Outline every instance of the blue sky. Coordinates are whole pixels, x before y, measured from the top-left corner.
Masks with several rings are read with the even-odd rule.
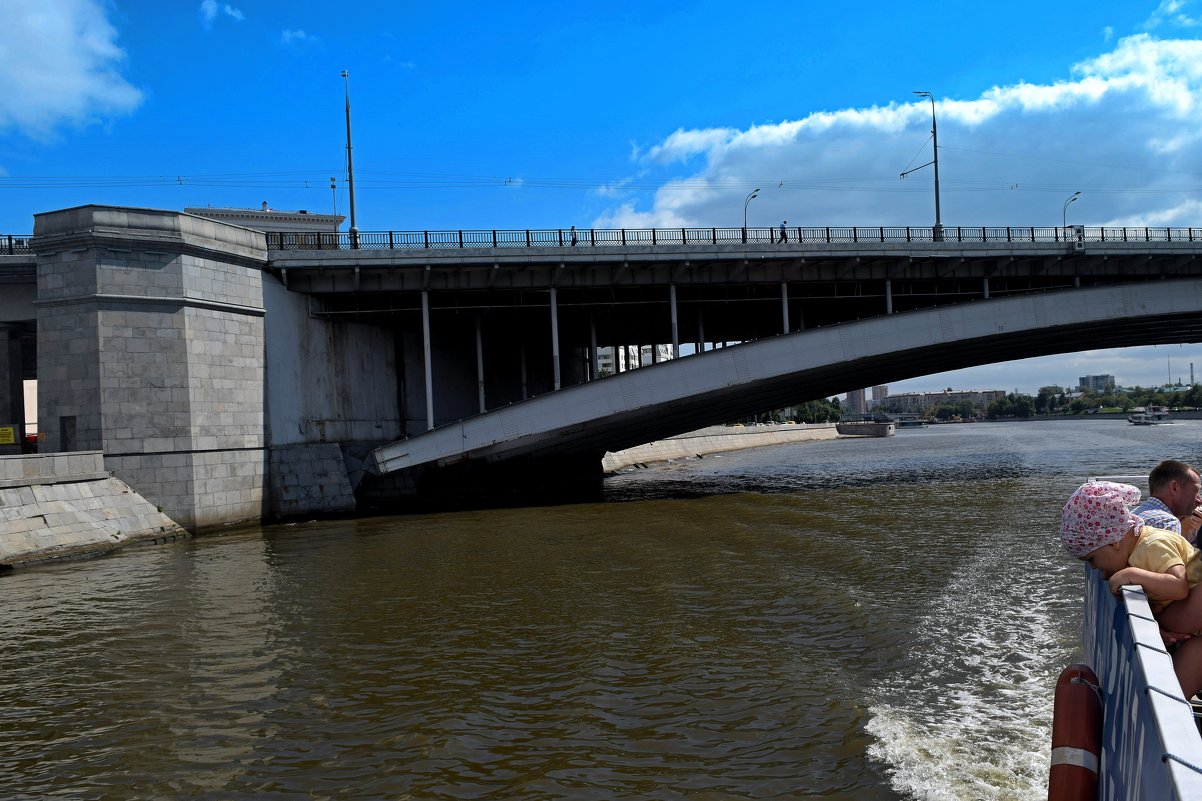
[[[937,99],[944,225],[1059,225],[1068,195],[1083,193],[1067,210],[1069,224],[1202,226],[1202,0],[1108,0],[950,4],[921,0],[851,4],[719,2],[504,3],[310,2],[306,0],[0,0],[0,233],[31,233],[34,213],[92,202],[175,209],[208,205],[347,212],[343,68],[350,71],[358,225],[363,230],[741,225],[746,194],[764,188],[747,209],[751,225],[929,225],[934,219],[930,168],[900,180],[899,172],[930,161],[930,104],[911,93],[930,90]],[[1189,378],[1191,361],[1202,380],[1202,346],[1182,345],[1035,359],[898,382],[890,390],[999,388],[1033,391],[1043,384],[1070,384],[1083,374],[1110,373],[1129,386]]]

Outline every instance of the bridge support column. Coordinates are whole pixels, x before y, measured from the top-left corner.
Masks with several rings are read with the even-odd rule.
[[[674,284],[669,284],[669,288],[671,315],[672,358],[679,358],[679,346],[678,323],[677,305],[676,288]]]
[[[891,287],[891,280],[886,278],[885,284],[886,314],[893,314],[893,307]]]
[[[595,319],[595,315],[590,314],[590,338],[589,361],[589,380],[595,380],[599,377],[598,372],[598,348]]]
[[[428,291],[424,289],[421,294],[423,342],[423,358],[427,423],[427,430],[434,430],[434,420],[433,378],[429,304]]]
[[[989,280],[987,276],[981,280],[983,280],[983,299],[988,300],[990,296],[989,289]]]
[[[782,331],[786,334],[790,333],[788,286],[787,282],[781,282],[782,317],[783,325]]]
[[[483,414],[486,410],[484,371],[483,345],[482,336],[482,322],[478,315],[475,320],[477,376],[478,400],[479,412]]]
[[[561,377],[557,306],[557,289],[553,286],[550,290],[551,334],[551,341],[553,368],[553,388],[558,391],[561,387]]]
[[[523,345],[520,349],[520,370],[521,392],[521,397],[523,401],[528,399],[529,395],[528,388],[527,359],[526,350]]]

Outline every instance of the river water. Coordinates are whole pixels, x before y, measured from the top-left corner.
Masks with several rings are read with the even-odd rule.
[[[19,570],[0,577],[0,786],[15,799],[857,799],[1031,799],[1045,795],[1052,689],[1057,673],[1078,655],[1082,568],[1062,554],[1055,535],[1060,508],[1070,492],[1089,475],[1144,475],[1162,457],[1202,462],[1202,421],[1155,427],[1084,421],[958,425],[899,431],[895,438],[839,440],[758,449],[631,472],[607,479],[606,503],[268,526],[168,545],[132,548],[100,559]]]

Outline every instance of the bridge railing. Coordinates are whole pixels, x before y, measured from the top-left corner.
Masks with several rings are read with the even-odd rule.
[[[561,229],[377,231],[351,233],[267,232],[267,247],[271,250],[331,250],[356,249],[377,250],[516,248],[568,248],[679,245],[780,244],[781,228],[754,228],[682,227],[639,229]],[[784,229],[784,244],[982,243],[1160,242],[1202,242],[1202,228],[1098,227],[1075,226],[1061,227],[944,227],[940,232],[931,227],[895,226],[855,227],[796,227]],[[28,238],[8,237],[17,241],[16,247],[28,249]]]
[[[32,237],[28,236],[8,235],[0,235],[0,255],[24,255],[31,252],[30,245]]]

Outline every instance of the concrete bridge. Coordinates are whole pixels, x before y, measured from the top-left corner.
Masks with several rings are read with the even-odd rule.
[[[1202,229],[946,228],[937,242],[929,228],[792,228],[784,244],[766,229],[679,229],[648,231],[575,231],[510,232],[396,232],[345,234],[264,233],[178,212],[89,206],[37,215],[28,249],[0,255],[0,309],[8,337],[0,383],[12,388],[14,375],[38,376],[40,444],[44,450],[103,450],[106,466],[190,529],[267,516],[341,510],[406,493],[477,493],[481,487],[596,487],[601,453],[800,401],[941,370],[1077,349],[1202,340]],[[682,357],[602,379],[598,348],[653,345]],[[0,397],[0,417],[22,419],[11,391]]]

